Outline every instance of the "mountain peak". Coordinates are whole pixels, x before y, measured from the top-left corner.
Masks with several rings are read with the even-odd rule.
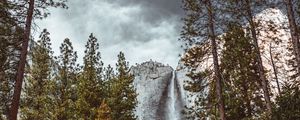
[[[173,68],[171,66],[162,64],[162,63],[150,60],[145,62],[144,62],[140,64],[136,64],[135,66],[132,66],[130,72],[136,76],[138,76],[142,75],[148,77],[155,76],[159,77],[160,75],[165,73],[166,72],[172,72],[173,70]]]

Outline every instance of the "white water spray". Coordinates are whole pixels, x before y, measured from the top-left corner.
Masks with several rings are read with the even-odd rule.
[[[179,98],[178,92],[180,92],[177,88],[175,81],[176,83],[176,73],[174,70],[172,76],[169,86],[168,93],[168,98],[167,107],[168,105],[167,112],[167,117],[165,117],[169,120],[180,120],[181,118],[180,119],[181,113],[180,108],[177,108],[182,106],[178,105],[178,104],[181,98]]]

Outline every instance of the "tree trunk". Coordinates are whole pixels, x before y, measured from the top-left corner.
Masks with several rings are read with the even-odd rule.
[[[10,110],[10,120],[16,120],[17,118],[18,111],[20,98],[22,86],[22,82],[23,82],[26,59],[28,51],[28,47],[30,36],[31,27],[33,15],[34,9],[34,0],[29,0],[29,7],[27,13],[26,21],[25,24],[25,28],[23,36],[23,40],[21,54],[20,60],[19,62],[17,74],[14,89],[13,99],[12,104]]]
[[[299,37],[298,32],[297,25],[295,21],[294,11],[293,9],[293,5],[291,0],[284,0],[286,5],[288,19],[289,23],[289,27],[292,40],[293,47],[293,51],[296,58],[297,66],[297,74],[299,74],[300,70],[300,50],[299,45],[300,47],[299,41]]]
[[[216,82],[216,91],[218,104],[220,117],[221,120],[226,120],[225,112],[224,103],[222,92],[221,76],[219,66],[218,60],[217,47],[215,32],[214,25],[214,15],[212,5],[210,0],[208,0],[208,6],[207,6],[209,21],[208,20],[209,34],[209,38],[211,41],[212,50],[213,60],[214,69],[215,77],[214,75]]]
[[[279,83],[277,70],[273,59],[272,50],[272,45],[270,42],[270,49],[269,54],[270,52],[270,58],[273,69],[276,82],[278,90],[278,93],[280,97],[281,92]]]
[[[254,22],[252,13],[251,9],[250,0],[246,0],[246,8],[247,6],[246,12],[248,19],[248,21],[250,25],[250,29],[254,44],[256,54],[256,58],[258,63],[258,67],[260,79],[262,84],[263,94],[264,92],[264,98],[266,102],[266,105],[269,118],[272,112],[270,97],[268,87],[268,83],[265,76],[264,69],[260,52],[260,47],[259,49],[257,34],[255,22]]]

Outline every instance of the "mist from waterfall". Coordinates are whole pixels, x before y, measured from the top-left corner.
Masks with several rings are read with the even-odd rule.
[[[168,89],[168,97],[166,115],[167,120],[180,120],[182,116],[180,115],[182,115],[181,111],[183,106],[182,105],[180,89],[178,89],[178,85],[176,77],[176,71],[173,71],[171,80],[170,81]]]

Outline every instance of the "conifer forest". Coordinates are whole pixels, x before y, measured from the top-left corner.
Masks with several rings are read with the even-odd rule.
[[[295,0],[0,0],[0,120],[300,120],[300,0]]]

